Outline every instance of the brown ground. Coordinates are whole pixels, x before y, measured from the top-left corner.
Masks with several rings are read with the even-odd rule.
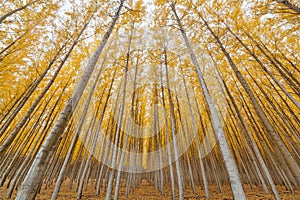
[[[171,187],[165,187],[165,195],[163,196],[152,186],[145,181],[143,181],[139,188],[138,188],[130,194],[128,198],[125,197],[125,187],[121,187],[119,200],[167,200],[171,199]],[[247,199],[253,200],[257,200],[274,199],[273,195],[265,194],[262,188],[255,187],[252,189],[247,185],[243,185],[246,193]],[[211,185],[209,189],[210,191],[211,199],[217,199],[228,200],[233,199],[231,193],[229,185],[223,185],[223,193],[219,193],[217,186]],[[62,186],[60,193],[58,197],[59,200],[76,199],[77,193],[73,190],[69,190],[68,186],[68,182],[64,182]],[[203,189],[199,187],[196,188],[197,195],[193,194],[191,189],[187,188],[184,193],[184,199],[189,200],[196,200],[205,199],[205,194]],[[291,194],[290,192],[285,190],[284,186],[277,186],[280,195],[283,200],[300,200],[300,190],[295,191],[295,194]],[[105,192],[102,192],[98,198],[95,194],[94,188],[91,184],[83,194],[82,199],[94,200],[105,199]],[[52,186],[46,190],[42,189],[41,193],[37,196],[36,200],[49,200],[54,186]],[[6,196],[6,187],[0,187],[0,200],[4,200]],[[13,198],[17,195],[15,191]]]

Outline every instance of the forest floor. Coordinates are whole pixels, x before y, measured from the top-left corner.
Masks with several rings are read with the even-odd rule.
[[[141,184],[135,191],[131,192],[127,199],[125,196],[125,190],[124,183],[120,189],[120,193],[119,200],[167,200],[171,199],[171,187],[165,186],[164,196],[151,185],[149,185],[147,181],[143,180]],[[251,189],[249,185],[244,185],[244,191],[245,189],[247,199],[252,200],[265,200],[274,199],[273,194],[265,194],[262,188],[256,187],[256,186]],[[209,191],[211,196],[210,195],[210,199],[215,200],[219,199],[224,200],[229,200],[233,199],[230,189],[229,185],[222,185],[223,193],[220,193],[218,189],[215,185],[210,185]],[[68,186],[68,180],[62,184],[60,192],[58,196],[58,200],[77,199],[77,193],[72,189],[70,190]],[[184,192],[184,200],[200,200],[205,199],[205,194],[203,188],[199,187],[196,187],[196,195],[194,195],[191,188],[186,188]],[[300,200],[300,190],[296,190],[293,195],[282,186],[277,186],[278,191],[282,200]],[[83,193],[82,199],[94,200],[105,199],[105,192],[102,191],[99,196],[96,196],[94,188],[91,183]],[[39,195],[37,195],[36,200],[47,200],[51,199],[51,195],[54,187],[54,184],[47,189],[42,189]],[[0,200],[6,199],[6,194],[7,190],[5,186],[0,188]],[[16,195],[16,190],[13,195],[12,199],[14,199]]]

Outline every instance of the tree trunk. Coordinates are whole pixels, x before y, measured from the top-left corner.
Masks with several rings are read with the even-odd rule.
[[[11,11],[7,13],[0,17],[0,24],[8,17],[12,15],[17,12],[25,9],[33,4],[39,0],[33,0],[35,1],[31,1],[26,4],[25,5]]]
[[[182,73],[184,73],[182,69],[182,67],[180,67],[181,72],[183,76],[184,86],[187,98],[188,99],[189,111],[191,115],[192,123],[192,127],[195,135],[196,141],[197,151],[198,153],[199,161],[201,172],[202,177],[204,186],[205,194],[205,195],[208,200],[210,197],[208,187],[207,176],[206,178],[205,170],[202,159],[203,158],[200,147],[199,140],[197,135],[197,131],[195,119],[193,115],[193,112],[191,102],[190,95],[188,92],[186,82],[184,77],[186,76]],[[198,111],[199,117],[201,114],[199,110],[198,110],[199,112]],[[198,105],[196,105],[197,107],[199,109]],[[197,101],[196,98],[195,100]]]
[[[274,0],[277,2],[282,4],[286,7],[292,10],[298,14],[300,14],[300,7],[299,7],[296,5],[287,0]]]
[[[106,200],[111,200],[112,198],[112,189],[113,185],[114,177],[116,166],[117,157],[118,153],[118,145],[121,132],[121,128],[123,123],[123,117],[125,101],[126,92],[127,82],[128,71],[130,56],[131,43],[133,31],[132,29],[129,39],[128,46],[126,57],[125,73],[123,78],[124,80],[123,85],[122,100],[118,117],[117,126],[117,130],[115,134],[114,146],[113,149],[111,163],[111,167],[112,169],[109,178],[108,186],[106,196]]]
[[[22,108],[33,93],[39,84],[43,79],[54,63],[58,58],[60,55],[60,54],[64,49],[67,44],[67,40],[56,53],[52,60],[50,62],[45,70],[38,79],[34,81],[34,82],[30,87],[18,105],[14,110],[12,113],[1,127],[0,132],[0,137],[4,134],[17,115]],[[2,156],[6,149],[6,146],[10,144],[6,144],[5,146],[1,145],[0,148],[0,157]]]
[[[297,181],[298,185],[300,182],[300,170],[297,164],[287,148],[284,143],[276,132],[269,120],[263,111],[257,100],[254,95],[245,79],[242,75],[233,61],[231,57],[224,47],[218,36],[215,34],[206,21],[201,15],[202,14],[198,13],[200,17],[209,31],[215,39],[228,61],[236,76],[248,95],[259,118],[263,124],[267,132],[271,137],[275,144],[279,145],[278,146],[278,151],[276,147],[275,150],[279,153],[275,155],[277,160],[282,167],[283,163],[279,157],[278,158],[278,154],[282,154],[289,168],[295,177]]]
[[[76,106],[94,69],[100,55],[113,29],[116,22],[119,17],[121,9],[123,6],[124,0],[121,0],[120,5],[113,19],[113,20],[99,45],[96,50],[92,55],[87,64],[86,69],[84,73],[77,84],[75,89],[70,99],[63,110],[53,128],[49,134],[46,140],[40,149],[19,191],[16,198],[18,200],[24,199],[29,200],[34,199],[38,191],[39,184],[41,184],[43,179],[46,167],[52,154],[54,153],[53,150],[59,138],[63,132],[71,116],[73,110]]]
[[[166,141],[169,142],[169,129],[168,118],[166,110],[165,96],[164,93],[163,77],[162,72],[162,66],[161,64],[160,71],[160,82],[162,98],[162,101],[164,109],[163,108],[164,112],[165,126],[166,127],[165,130]],[[169,169],[171,182],[172,196],[172,200],[174,200],[176,199],[175,190],[175,186],[174,175],[172,163],[172,157],[171,146],[167,144],[168,152]]]
[[[41,131],[38,137],[27,156],[23,161],[21,165],[18,170],[14,176],[14,177],[11,184],[10,183],[9,189],[7,194],[7,198],[11,198],[11,196],[15,187],[16,187],[18,181],[22,175],[26,170],[23,169],[27,169],[29,164],[30,164],[32,159],[35,157],[36,153],[34,151],[36,147],[36,145],[38,150],[42,143],[42,142],[46,136],[46,134],[45,134],[50,128],[53,123],[51,121],[52,113],[53,115],[54,111],[58,104],[63,93],[61,93],[61,95],[56,102],[52,109],[50,113],[51,113],[46,121],[47,126],[44,126],[44,127]],[[54,120],[55,118],[55,116],[58,114],[54,115]]]
[[[177,131],[176,128],[176,119],[174,111],[174,104],[171,96],[169,79],[168,66],[167,54],[166,47],[164,47],[164,62],[166,74],[167,88],[168,98],[170,110],[171,126],[171,131],[173,144],[174,150],[175,162],[175,166],[177,175],[178,189],[178,196],[179,200],[183,200],[183,186],[182,177],[179,160],[177,159],[179,158],[178,154],[178,150],[176,142],[176,137],[175,135]]]
[[[63,164],[56,182],[54,190],[52,194],[51,200],[56,200],[61,184],[63,180],[64,174],[67,167],[67,165],[72,154],[76,144],[84,122],[87,114],[90,102],[92,98],[93,92],[96,86],[96,84],[98,81],[99,77],[101,73],[101,70],[103,66],[103,62],[99,73],[96,79],[85,106],[83,113],[81,117],[75,133],[73,137],[72,141],[67,154],[64,160]]]
[[[129,134],[131,131],[132,125],[130,120],[128,120],[127,124],[127,128],[125,134],[126,134],[125,139],[123,146],[124,151],[121,152],[121,156],[118,168],[118,172],[117,173],[115,191],[114,196],[114,200],[117,200],[119,197],[119,188],[121,180],[121,171],[126,153],[127,144],[128,142]],[[135,94],[136,88],[137,82],[136,84],[137,76],[137,67],[139,63],[139,59],[137,58],[135,69],[134,80],[133,90]],[[135,96],[136,95],[133,95],[131,100],[131,104],[130,117],[133,118],[134,114],[134,108]],[[133,25],[129,40],[129,42],[131,42],[133,33],[134,23]],[[129,48],[128,51],[130,50]],[[133,131],[135,131],[134,129]]]
[[[230,151],[222,126],[221,122],[219,118],[213,102],[211,98],[204,80],[202,72],[200,71],[200,67],[184,30],[179,17],[176,12],[175,5],[171,4],[172,9],[176,18],[177,22],[187,47],[191,58],[196,70],[202,89],[212,117],[212,123],[216,138],[219,142],[222,155],[224,159],[227,171],[229,175],[231,187],[232,192],[235,199],[245,200],[246,198],[239,175],[238,169],[234,159]]]
[[[19,122],[14,128],[7,139],[5,141],[0,147],[0,154],[5,151],[5,150],[11,143],[17,135],[26,122],[30,117],[32,113],[36,108],[37,106],[44,96],[48,91],[54,82],[60,71],[69,57],[72,51],[76,45],[81,36],[89,23],[89,22],[92,17],[93,16],[91,16],[87,23],[84,26],[73,43],[66,55],[56,70],[53,76],[41,93],[33,103],[32,103],[30,107],[26,113]]]
[[[229,31],[239,42],[248,52],[256,61],[262,68],[274,81],[279,87],[286,95],[297,107],[299,110],[300,108],[300,103],[295,99],[294,98],[283,86],[277,78],[269,71],[259,59],[254,52],[250,50],[242,40],[234,33],[232,31],[227,25],[228,24],[224,24],[228,27],[227,28]]]
[[[101,111],[100,116],[101,116],[100,120],[97,125],[97,127],[95,131],[95,136],[93,139],[92,149],[90,149],[89,156],[87,161],[85,165],[85,167],[81,176],[80,186],[79,187],[77,199],[81,199],[83,186],[84,182],[84,177],[86,176],[88,165],[89,167],[92,158],[94,154],[95,149],[97,144],[98,138],[101,133],[101,131],[100,133],[102,123],[107,106],[110,95],[108,95],[107,94],[105,101],[104,106]],[[90,93],[90,94],[87,104],[87,109],[88,107],[93,94],[95,88],[98,82],[98,80],[100,76],[103,65],[102,66],[95,81],[94,85]],[[103,92],[101,97],[100,102],[97,109],[97,114],[100,109],[100,105],[101,105],[104,92]],[[114,78],[111,82],[109,90],[109,94],[111,93],[112,86],[114,81]],[[97,115],[96,113],[96,115],[95,118]]]

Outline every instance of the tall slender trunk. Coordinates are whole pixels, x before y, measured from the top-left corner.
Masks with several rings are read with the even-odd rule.
[[[54,153],[53,150],[59,138],[63,132],[71,116],[73,110],[76,106],[84,90],[97,62],[112,31],[116,22],[119,17],[121,9],[123,6],[124,0],[121,0],[120,4],[116,13],[110,25],[101,42],[95,51],[92,55],[87,64],[86,69],[84,73],[77,84],[75,89],[70,99],[67,103],[50,133],[49,134],[46,140],[40,149],[29,171],[26,176],[24,181],[17,195],[16,199],[19,200],[23,199],[29,200],[34,199],[38,191],[38,188],[41,183],[44,176],[45,170],[51,156]]]
[[[80,119],[79,123],[77,127],[67,154],[65,158],[61,169],[60,170],[58,178],[57,178],[54,190],[52,194],[51,200],[56,200],[61,184],[62,183],[65,171],[66,171],[67,165],[71,156],[73,152],[78,139],[79,135],[81,132],[88,110],[90,102],[92,98],[93,92],[96,86],[97,81],[98,83],[99,75],[100,77],[102,66],[103,68],[104,60],[102,64],[102,65],[94,84],[87,101],[83,112]]]
[[[225,84],[226,93],[228,94],[228,95],[235,110],[237,117],[242,125],[250,140],[254,151],[260,165],[271,187],[271,189],[276,199],[279,200],[280,198],[280,197],[277,190],[275,186],[275,184],[263,159],[260,152],[252,135],[250,131],[239,110],[232,96],[229,92],[229,90]],[[256,162],[253,163],[256,164]]]
[[[279,87],[286,95],[297,107],[299,110],[300,108],[300,104],[283,86],[280,82],[264,65],[259,59],[255,53],[249,49],[245,43],[234,33],[233,32],[227,24],[224,24],[228,27],[227,28],[229,31],[239,42],[247,51],[256,61],[262,68],[274,81]]]
[[[35,80],[28,90],[22,99],[14,110],[10,115],[3,125],[1,126],[0,131],[0,137],[4,134],[17,115],[26,103],[27,101],[33,93],[40,83],[43,80],[47,73],[59,57],[61,53],[64,49],[66,46],[68,42],[68,39],[57,51],[52,59],[44,71],[37,80]],[[0,157],[4,155],[3,154],[6,148],[2,147],[4,145],[1,145],[0,150]]]
[[[159,132],[160,122],[158,114],[158,107],[157,103],[155,103],[154,106],[154,112],[153,129],[155,133],[157,133]],[[159,176],[158,178],[159,184],[158,188],[162,195],[164,195],[164,186],[163,188],[164,182],[164,176],[163,172],[164,172],[162,167],[160,167],[159,172]],[[155,79],[154,98],[154,102],[157,102],[159,101],[158,88],[159,86],[157,82],[157,74],[155,70]],[[158,134],[156,134],[156,138],[158,142],[158,149],[161,149],[162,147],[161,136]],[[163,160],[162,152],[160,150],[159,152],[159,166],[162,166]]]
[[[114,78],[111,82],[109,90],[109,94],[106,96],[105,100],[104,105],[101,111],[100,116],[101,117],[99,123],[98,121],[97,127],[95,131],[95,137],[93,137],[93,142],[91,150],[90,148],[89,156],[85,165],[85,167],[81,176],[79,189],[78,192],[77,199],[81,199],[83,186],[84,182],[84,177],[86,176],[88,167],[89,166],[91,161],[94,154],[95,149],[97,144],[98,138],[101,133],[101,127],[104,117],[105,112],[107,107],[112,87],[114,80]],[[89,99],[91,98],[97,83],[100,76],[101,70],[100,70],[98,75],[96,79],[90,95]],[[99,104],[97,110],[99,110],[102,103],[102,100],[103,96],[102,96]],[[96,114],[95,118],[97,116]],[[104,95],[104,92],[103,93]]]
[[[11,198],[12,193],[16,186],[18,181],[23,173],[26,171],[27,167],[31,162],[31,161],[34,157],[36,153],[34,150],[39,148],[41,146],[42,142],[46,136],[47,131],[50,129],[53,123],[51,122],[51,118],[63,94],[64,93],[62,92],[51,110],[47,120],[46,119],[46,124],[42,130],[41,130],[37,139],[33,145],[31,149],[26,158],[25,158],[15,174],[14,173],[14,177],[9,187],[7,195],[7,198]],[[54,115],[54,120],[55,118],[55,116],[58,114]],[[63,91],[66,89],[64,87]]]
[[[288,69],[286,65],[285,65],[276,58],[276,57],[265,44],[261,41],[259,43],[252,37],[246,31],[246,35],[255,43],[258,48],[263,54],[270,62],[276,69],[280,74],[287,82],[294,91],[296,94],[300,95],[300,81],[290,72],[292,71]],[[289,59],[288,61],[296,72],[300,73],[300,71]],[[281,52],[280,52],[285,59],[287,59],[285,55]],[[267,52],[270,54],[272,55],[268,55]],[[287,75],[288,73],[288,77]]]
[[[246,92],[249,97],[256,112],[259,118],[263,124],[267,132],[273,140],[274,144],[278,145],[278,149],[276,148],[274,149],[278,152],[275,155],[278,162],[280,166],[284,166],[282,161],[278,156],[282,154],[289,168],[297,181],[297,184],[300,184],[300,170],[298,164],[297,164],[282,140],[278,134],[275,130],[267,117],[258,102],[245,79],[235,64],[219,38],[210,27],[207,22],[202,16],[199,12],[198,14],[202,20],[209,31],[215,39],[217,42],[222,52],[223,52],[227,59],[236,76]],[[295,186],[298,187],[298,185]]]
[[[191,58],[196,70],[202,89],[212,117],[212,123],[215,134],[219,142],[222,155],[224,159],[227,171],[229,175],[232,192],[235,199],[239,199],[241,200],[246,198],[242,185],[236,163],[229,148],[222,126],[221,122],[219,118],[214,104],[208,91],[208,89],[205,83],[202,72],[200,71],[200,67],[191,46],[186,34],[181,23],[180,19],[177,14],[174,4],[172,2],[171,6],[177,22],[189,52]]]
[[[116,133],[115,134],[114,147],[113,147],[111,163],[111,167],[112,169],[109,178],[108,186],[106,196],[106,200],[111,200],[112,196],[112,192],[113,186],[114,177],[116,165],[118,150],[118,145],[121,132],[121,130],[123,118],[124,109],[126,92],[127,82],[128,71],[130,56],[131,43],[132,37],[132,33],[134,32],[131,32],[128,44],[128,46],[126,58],[125,70],[123,80],[124,81],[123,84],[122,101],[120,106],[120,110],[118,114],[117,129]]]
[[[187,126],[187,131],[184,127],[183,118],[180,111],[180,105],[179,103],[177,91],[175,89],[176,93],[176,103],[178,108],[178,112],[180,123],[181,130],[183,133],[183,138],[184,136],[183,142],[185,147],[187,147],[187,135],[189,130]],[[194,177],[192,172],[191,161],[188,151],[185,152],[186,156],[186,157],[188,168],[190,179],[192,190],[194,195],[196,195],[194,180]],[[203,170],[201,167],[201,171]],[[194,133],[196,134],[195,131]],[[192,123],[194,123],[193,121]]]
[[[239,94],[243,103],[243,106],[246,111],[247,118],[251,120],[253,125],[252,127],[254,131],[254,133],[256,133],[265,132],[261,129],[264,127],[262,127],[258,124],[256,120],[257,120],[254,116],[252,111],[247,103],[247,102],[241,92],[237,85],[237,83],[235,83],[235,84],[238,89]],[[261,144],[261,148],[263,147],[266,149],[262,149],[260,150],[265,152],[263,153],[270,156],[269,157],[272,159],[273,155],[270,153],[273,153],[272,148],[273,148],[265,135],[257,134],[258,139],[260,144]],[[285,183],[288,183],[287,182],[284,177],[280,175],[282,179]],[[275,155],[275,157],[278,156],[283,160],[282,156],[280,155]],[[288,184],[286,184],[286,186],[287,190],[289,188]],[[267,156],[264,160],[267,162]],[[281,174],[281,171],[280,170],[277,172]],[[269,170],[270,174],[272,171],[273,170]],[[273,176],[271,177],[275,177],[273,172]],[[285,165],[282,167],[286,168]],[[276,168],[277,166],[279,164],[276,164]]]
[[[27,90],[34,84],[32,82],[31,84],[27,86],[24,90],[18,97],[14,97],[13,99],[10,99],[8,103],[3,106],[3,109],[1,109],[0,113],[2,113],[1,115],[0,124],[4,123],[3,122],[9,115],[14,108],[14,107],[18,107],[18,105],[22,99],[24,95],[25,95]],[[0,136],[1,138],[1,134]],[[3,114],[4,113],[6,114]]]
[[[55,92],[54,92],[47,102],[43,109],[41,113],[36,120],[36,121],[32,126],[30,130],[28,131],[27,136],[26,138],[23,138],[23,140],[20,140],[20,143],[15,145],[19,147],[13,151],[13,155],[9,156],[10,157],[10,161],[7,163],[6,170],[2,173],[1,174],[0,183],[0,187],[3,186],[7,176],[10,172],[14,166],[16,161],[17,161],[21,154],[24,153],[26,154],[28,146],[30,147],[30,145],[35,137],[38,131],[35,131],[41,128],[41,124],[45,122],[43,122],[41,123],[42,116],[45,115],[46,111],[47,106],[48,108],[49,103]]]
[[[26,4],[25,5],[15,9],[7,13],[0,17],[0,24],[8,17],[20,11],[25,9],[33,4],[39,0],[34,0],[32,1],[31,1]]]
[[[162,103],[164,108],[163,111],[165,123],[165,134],[166,142],[169,142],[169,127],[168,118],[166,110],[165,93],[164,89],[165,87],[163,83],[162,65],[161,64],[160,71],[160,83],[162,98]],[[176,199],[175,190],[175,185],[173,168],[172,163],[172,157],[171,146],[169,145],[167,145],[168,155],[168,160],[171,183],[172,195],[172,200],[174,200]]]
[[[248,127],[248,126],[239,110],[234,98],[233,97],[230,92],[228,87],[225,82],[218,68],[216,68],[218,75],[222,81],[223,85],[224,85],[225,91],[231,102],[235,111],[236,118],[238,119],[247,135],[250,140],[254,153],[269,183],[271,187],[271,189],[275,197],[275,199],[279,200],[280,198],[274,182],[269,171],[265,162],[261,154],[253,137]],[[258,167],[255,159],[252,155],[252,151],[248,145],[247,143],[246,146],[249,150],[248,150],[250,154],[252,161],[256,168],[260,179],[264,188],[265,192],[268,193],[268,188],[267,190],[265,182]],[[215,64],[216,67],[216,64],[211,55],[210,55]]]
[[[128,120],[127,124],[127,128],[125,134],[126,134],[125,139],[123,146],[124,151],[121,152],[121,156],[118,168],[118,170],[116,178],[116,183],[114,196],[114,200],[117,200],[119,195],[119,188],[121,180],[121,171],[126,153],[126,150],[129,137],[129,133],[131,132],[132,124],[131,125],[131,120]],[[135,68],[134,81],[133,90],[134,94],[135,94],[137,82],[136,83],[137,77],[137,68],[139,63],[139,59],[138,57],[136,63]],[[131,101],[130,117],[133,118],[134,116],[134,111],[135,95],[133,95]],[[132,28],[129,41],[131,41],[133,33],[133,26]],[[134,129],[133,131],[135,131]]]
[[[111,135],[116,132],[115,129],[116,126],[118,128],[115,123],[114,120],[116,116],[118,106],[114,106],[112,113],[110,117],[109,124],[113,124],[111,126],[107,126],[106,130],[106,134]],[[110,148],[114,148],[110,145],[114,145],[110,142],[108,142],[108,145],[105,145],[105,149],[101,151],[104,152],[104,157],[102,160],[105,162],[109,162],[108,159],[109,154],[110,152]],[[109,181],[107,176],[108,176],[110,170],[107,167],[104,179],[104,190],[108,189],[106,187],[108,181]],[[96,191],[97,196],[98,195],[100,194],[101,179],[101,175],[100,173],[98,180]],[[121,82],[116,92],[117,96],[116,101],[115,99],[116,105],[119,100],[121,93],[121,86],[122,82]],[[107,141],[111,141],[105,137],[103,143],[101,144],[105,144]],[[102,172],[103,171],[103,167],[105,166],[102,166],[102,169],[99,171]],[[117,71],[113,72],[116,73],[116,72]]]
[[[36,108],[36,107],[53,84],[55,80],[65,63],[69,57],[72,51],[78,42],[78,41],[89,23],[93,15],[91,15],[91,16],[78,35],[67,53],[62,61],[56,70],[54,74],[42,92],[31,105],[27,112],[26,113],[19,122],[14,128],[11,133],[10,132],[8,139],[7,137],[5,141],[0,147],[0,155],[2,154],[11,143],[17,135],[26,122],[30,117],[32,113]]]
[[[164,48],[164,63],[166,74],[167,90],[169,106],[170,110],[171,126],[172,141],[174,150],[175,162],[175,166],[177,174],[178,192],[178,196],[179,200],[183,200],[183,184],[182,177],[179,160],[177,159],[179,158],[178,154],[178,150],[176,142],[176,137],[175,135],[177,131],[176,128],[176,119],[174,111],[174,106],[173,101],[171,95],[169,77],[168,68],[167,51],[165,45]]]
[[[192,128],[194,132],[195,136],[197,149],[199,160],[201,172],[202,177],[205,191],[205,195],[208,200],[210,197],[208,187],[207,176],[206,178],[205,170],[202,159],[203,158],[199,143],[199,140],[197,134],[197,130],[195,118],[193,114],[192,106],[191,101],[190,95],[188,92],[185,77],[182,67],[180,67],[180,70],[183,76],[184,87],[185,89],[186,95],[188,100],[189,110],[191,116],[192,122]],[[199,114],[200,115],[201,115],[200,111]],[[197,101],[196,98],[195,101]]]
[[[26,35],[28,32],[29,31],[25,31],[24,33],[17,38],[4,48],[0,51],[0,56],[1,56],[0,59],[0,63],[6,56],[10,53],[8,53],[4,55],[2,55],[2,54],[10,48]]]

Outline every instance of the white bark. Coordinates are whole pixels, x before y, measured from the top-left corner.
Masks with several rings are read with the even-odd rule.
[[[127,145],[129,137],[129,133],[131,132],[131,125],[132,125],[130,120],[128,120],[127,128],[125,133],[126,135],[123,147],[124,151],[121,152],[121,156],[118,168],[118,172],[117,173],[115,191],[114,196],[114,200],[118,200],[120,182],[121,182],[121,171],[123,164],[125,158]],[[137,63],[136,63],[134,79],[133,91],[137,90],[136,89],[137,72],[138,60],[137,58]],[[131,103],[131,107],[130,114],[132,118],[134,114],[134,108],[135,94],[132,98]],[[133,28],[132,28],[130,36],[129,43],[131,43],[133,32]],[[130,51],[130,48],[128,48],[128,51]],[[135,131],[134,129],[133,131]]]
[[[84,179],[87,173],[88,167],[89,165],[90,167],[90,163],[94,154],[95,149],[97,144],[99,135],[100,135],[100,131],[103,119],[105,118],[103,117],[106,110],[107,105],[109,97],[109,95],[107,95],[105,103],[100,115],[101,117],[100,121],[98,123],[95,133],[95,137],[93,138],[93,142],[92,149],[90,150],[88,159],[85,165],[85,167],[81,176],[79,189],[77,199],[81,199],[83,186],[84,182]],[[89,97],[87,107],[90,102],[92,96],[101,74],[101,70],[103,66],[103,62],[100,70],[98,74],[96,79]],[[103,96],[102,97],[99,105],[101,104]],[[86,114],[87,110],[86,110],[84,114]],[[99,109],[98,107],[97,109]]]
[[[171,182],[172,196],[172,200],[174,200],[176,199],[175,190],[175,186],[174,175],[172,163],[172,157],[171,146],[169,145],[167,145],[168,151],[168,156],[170,175]],[[165,127],[166,125],[165,132],[167,144],[169,141],[169,133],[168,118],[167,114],[166,109],[163,109],[164,112],[163,112],[165,120]],[[163,80],[162,71],[162,67],[161,65],[160,76],[160,83],[161,87],[162,99],[163,106],[164,108],[166,107],[165,102],[164,91]]]
[[[183,76],[184,86],[186,92],[187,100],[188,98],[189,111],[191,115],[192,121],[192,127],[195,135],[196,141],[196,143],[198,154],[200,165],[203,182],[205,191],[205,195],[207,199],[211,198],[209,196],[208,183],[207,178],[205,172],[205,170],[202,159],[202,155],[200,147],[199,140],[196,134],[197,134],[197,129],[195,125],[196,125],[195,118],[194,119],[192,108],[191,101],[187,88],[186,83],[183,72],[182,67],[180,69]],[[198,108],[198,105],[197,106]],[[200,116],[200,113],[199,114]]]
[[[59,175],[56,182],[54,190],[52,194],[51,200],[55,200],[57,197],[61,184],[63,180],[64,174],[67,167],[67,165],[72,154],[78,139],[78,137],[82,129],[83,124],[85,120],[86,116],[94,90],[98,81],[99,77],[101,73],[101,69],[96,79],[87,101],[82,115],[79,122],[78,126],[74,135],[70,146],[68,150],[68,152],[65,158],[61,169],[60,170]],[[103,67],[103,62],[102,65]],[[102,67],[101,68],[102,70]]]
[[[28,109],[26,113],[10,133],[8,139],[7,137],[5,141],[0,147],[0,154],[5,151],[7,147],[11,144],[22,128],[28,120],[36,108],[37,106],[44,96],[48,91],[54,82],[60,71],[69,57],[72,51],[76,45],[80,37],[86,28],[88,24],[87,22],[81,31],[78,35],[76,39],[73,43],[68,52],[61,63],[56,70],[54,74],[51,79],[41,93],[35,100],[31,105],[29,109]]]
[[[176,12],[175,5],[171,4],[172,9],[185,42],[189,53],[196,70],[205,98],[209,108],[212,119],[213,130],[214,130],[216,137],[219,142],[220,147],[222,155],[224,159],[227,171],[229,175],[232,192],[235,199],[246,200],[246,197],[240,179],[239,174],[236,163],[231,153],[223,130],[222,125],[216,110],[213,102],[211,98],[204,80],[202,72],[200,71],[200,67],[195,55],[184,30],[179,17]]]
[[[174,109],[174,105],[171,96],[170,89],[170,85],[169,80],[167,55],[166,47],[164,47],[164,60],[166,75],[167,85],[168,97],[170,109],[171,125],[171,131],[173,143],[175,160],[175,166],[177,174],[178,190],[178,196],[179,200],[183,200],[183,184],[181,172],[180,168],[180,164],[178,158],[179,158],[178,154],[178,150],[176,142],[176,138],[175,135],[177,130],[176,129],[175,118]]]
[[[0,130],[0,137],[4,135],[4,134],[7,130],[19,112],[23,107],[26,103],[27,101],[33,93],[43,79],[54,63],[58,58],[60,54],[63,50],[67,44],[67,42],[66,41],[56,53],[52,60],[50,62],[47,67],[37,80],[34,81],[30,87],[29,87],[24,96],[12,113],[1,127]],[[9,142],[4,142],[0,147],[0,157],[3,156],[3,155],[7,148],[10,144]],[[5,140],[10,140],[9,138]]]
[[[222,51],[225,55],[231,67],[236,75],[236,76],[246,92],[250,99],[257,114],[259,118],[262,122],[268,134],[270,135],[273,142],[278,145],[278,148],[274,147],[275,153],[276,151],[275,156],[280,166],[284,169],[285,167],[284,168],[285,163],[280,159],[281,154],[285,160],[288,167],[298,183],[295,184],[297,188],[300,181],[300,169],[298,165],[291,154],[283,141],[275,130],[270,121],[265,114],[251,89],[246,80],[238,69],[237,67],[231,58],[231,57],[224,47],[222,43],[215,33],[212,30],[202,16],[200,16],[208,29],[213,36],[216,40]]]
[[[120,14],[121,9],[123,6],[124,0],[121,0],[120,5],[114,17],[112,22],[104,36],[101,42],[95,51],[92,55],[87,64],[86,69],[84,73],[77,84],[73,93],[70,99],[65,106],[53,128],[46,139],[46,140],[40,149],[34,161],[21,186],[20,190],[17,195],[16,200],[29,200],[34,199],[38,191],[39,186],[42,182],[48,162],[54,152],[53,151],[57,142],[59,138],[62,134],[71,116],[72,111],[77,104],[84,90],[91,75],[109,37]]]

